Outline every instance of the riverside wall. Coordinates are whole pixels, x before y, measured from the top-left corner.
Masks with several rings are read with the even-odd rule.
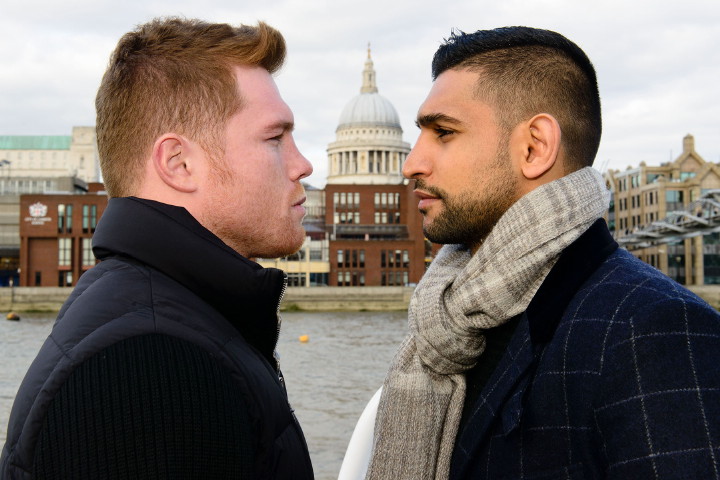
[[[314,287],[308,288],[294,287],[287,290],[280,308],[287,311],[383,311],[406,310],[414,287]],[[72,287],[0,287],[0,312],[57,312],[72,290]],[[687,287],[720,311],[720,285],[705,285]]]
[[[282,310],[299,311],[383,311],[406,310],[414,287],[289,287],[286,292],[281,306]],[[72,291],[72,287],[8,287],[0,289],[0,312],[57,312]]]

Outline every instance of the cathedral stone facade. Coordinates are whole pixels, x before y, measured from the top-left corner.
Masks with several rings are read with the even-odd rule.
[[[376,82],[376,75],[369,49],[364,68],[360,93],[349,102],[342,111],[336,131],[336,140],[329,145],[327,150],[329,163],[327,184],[364,184],[383,185],[400,184],[403,180],[401,170],[405,159],[410,150],[410,145],[402,140],[403,133],[397,112],[391,102],[379,94]]]
[[[411,146],[403,140],[399,117],[391,102],[379,94],[373,62],[369,50],[362,75],[362,85],[359,94],[350,100],[341,113],[336,132],[336,140],[328,146],[328,177],[325,189],[326,223],[330,234],[329,251],[330,269],[329,286],[404,286],[417,284],[425,270],[426,244],[422,230],[422,219],[417,209],[417,201],[408,182],[402,176],[402,166]]]

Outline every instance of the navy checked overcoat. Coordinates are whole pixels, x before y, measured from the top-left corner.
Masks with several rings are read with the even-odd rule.
[[[484,388],[455,444],[450,478],[462,479],[720,479],[720,315],[705,302],[652,267],[637,259],[614,243],[602,219],[566,249],[524,313],[502,359]]]

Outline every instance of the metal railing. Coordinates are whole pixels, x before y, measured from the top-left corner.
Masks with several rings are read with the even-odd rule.
[[[706,192],[697,200],[690,203],[682,210],[676,210],[668,212],[665,218],[626,231],[624,235],[617,238],[617,242],[622,246],[629,249],[643,248],[659,244],[672,243],[688,238],[720,232],[720,189],[714,189]]]

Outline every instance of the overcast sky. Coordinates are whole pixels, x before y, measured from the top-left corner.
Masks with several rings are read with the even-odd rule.
[[[122,2],[99,0],[0,0],[0,135],[69,135],[74,125],[94,125],[94,97],[109,56],[121,34],[156,16],[178,15],[234,24],[266,21],[285,35],[289,49],[288,60],[276,79],[283,96],[296,115],[296,140],[301,151],[311,160],[316,170],[308,182],[322,188],[327,171],[326,146],[333,138],[342,107],[359,92],[368,41],[372,46],[379,93],[391,101],[400,115],[405,140],[412,145],[416,141],[415,113],[431,87],[430,60],[439,43],[455,28],[466,32],[516,24],[557,30],[581,46],[596,66],[603,105],[604,133],[595,167],[621,169],[643,161],[653,166],[672,159],[681,153],[682,139],[688,133],[695,135],[696,149],[707,161],[720,162],[720,2],[713,0],[593,0],[447,0],[351,1],[341,0],[265,1],[211,0],[126,0]]]

